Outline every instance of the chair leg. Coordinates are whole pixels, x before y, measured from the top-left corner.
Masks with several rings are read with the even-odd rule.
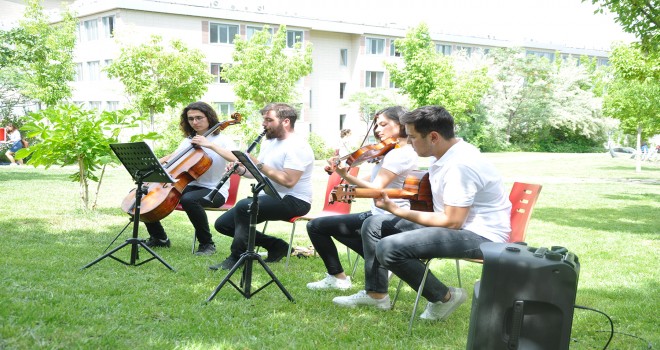
[[[352,275],[350,276],[354,276],[356,272],[358,265],[359,260],[360,258],[359,254],[355,254],[357,255],[353,263],[352,271]]]
[[[412,327],[416,314],[419,301],[420,298],[427,278],[430,266],[432,259],[428,259],[425,265],[425,269],[422,280],[418,289],[417,295],[415,300],[413,309],[409,325],[408,331],[409,335],[412,335]]]
[[[192,243],[192,254],[196,253],[195,252],[196,238],[196,236],[193,232]]]
[[[403,284],[403,280],[400,279],[400,280],[397,286],[394,298],[393,299],[391,305],[391,309],[394,309],[394,307],[398,298],[399,294]]]
[[[287,253],[285,268],[288,268],[291,251],[293,247],[292,245],[295,232],[296,224],[295,220],[292,224],[292,230],[290,236],[289,245]]]
[[[460,264],[459,259],[455,259],[456,263],[457,276],[458,280],[459,288],[462,288],[462,284],[460,272]]]

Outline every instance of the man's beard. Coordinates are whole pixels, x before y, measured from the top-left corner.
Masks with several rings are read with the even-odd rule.
[[[265,135],[267,139],[272,139],[281,138],[284,134],[284,129],[282,125],[281,124],[276,127],[277,128],[271,129],[269,129]]]

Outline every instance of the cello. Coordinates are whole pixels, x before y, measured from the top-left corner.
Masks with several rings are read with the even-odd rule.
[[[160,221],[174,211],[180,200],[181,194],[187,185],[199,177],[211,167],[212,160],[201,147],[190,146],[171,156],[163,167],[170,176],[177,181],[173,183],[146,183],[142,186],[148,190],[141,200],[140,216],[139,220],[147,223]],[[239,113],[233,113],[230,120],[218,123],[209,129],[203,136],[208,136],[218,129],[222,130],[231,125],[239,124],[242,118]],[[133,188],[122,202],[121,207],[123,211],[130,215],[134,216],[135,210],[135,193]]]

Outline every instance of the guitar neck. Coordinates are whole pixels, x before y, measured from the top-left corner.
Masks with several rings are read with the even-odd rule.
[[[393,189],[391,188],[383,189],[354,188],[353,198],[377,198],[381,196],[381,192],[385,192],[389,198],[398,199],[415,199],[419,193],[409,191],[402,189]]]

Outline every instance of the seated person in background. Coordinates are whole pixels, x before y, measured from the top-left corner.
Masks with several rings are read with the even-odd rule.
[[[266,139],[262,144],[257,159],[250,155],[260,172],[270,180],[283,200],[278,200],[262,192],[258,195],[259,205],[257,222],[278,220],[287,221],[294,217],[307,214],[311,208],[312,192],[312,174],[314,158],[313,152],[307,141],[295,133],[294,126],[297,119],[297,113],[291,106],[280,103],[271,103],[261,110]],[[252,201],[252,197],[239,200],[235,206],[219,217],[215,223],[215,229],[222,234],[233,238],[230,255],[221,263],[208,267],[213,270],[221,269],[230,269],[238,262],[240,255],[247,250],[250,221],[249,207]],[[256,246],[264,247],[269,253],[265,262],[277,262],[287,255],[289,247],[288,243],[278,238],[266,235],[257,231],[255,240]],[[253,177],[242,164],[235,172],[244,177]]]
[[[429,169],[429,177],[433,199],[434,212],[423,212],[400,208],[383,193],[381,198],[376,200],[376,206],[395,214],[374,216],[366,220],[361,231],[364,246],[365,270],[365,289],[354,295],[334,298],[333,302],[338,305],[352,307],[360,305],[367,305],[382,309],[390,309],[387,270],[391,271],[416,290],[421,283],[425,267],[420,259],[439,258],[483,258],[479,245],[485,242],[506,242],[510,233],[510,213],[511,207],[501,179],[493,166],[482,157],[478,149],[462,140],[455,138],[453,117],[441,106],[424,106],[401,117],[411,144],[419,156],[435,158]],[[429,301],[420,318],[432,320],[444,320],[467,299],[466,290],[446,286],[429,272],[422,294]]]
[[[199,246],[196,255],[210,255],[216,252],[215,244],[212,239],[205,207],[219,207],[224,204],[228,195],[229,182],[225,183],[211,202],[204,199],[216,186],[218,181],[224,173],[228,161],[232,162],[237,159],[230,151],[234,146],[230,139],[218,129],[206,137],[203,136],[210,128],[218,124],[218,116],[211,106],[203,102],[194,102],[185,107],[180,116],[180,127],[185,137],[175,152],[160,159],[163,164],[174,155],[192,145],[201,147],[212,158],[212,165],[206,172],[188,184],[181,194],[180,203],[187,215],[195,230],[195,236],[199,242]],[[145,244],[151,247],[169,247],[171,243],[160,221],[145,224],[150,236]]]
[[[23,147],[21,135],[18,129],[13,123],[9,123],[6,128],[8,138],[8,142],[10,145],[9,151],[8,149],[5,154],[9,161],[11,166],[22,165],[24,160],[20,159],[17,162],[14,157],[15,153]]]
[[[372,209],[366,212],[332,216],[322,217],[309,221],[307,225],[307,231],[314,248],[324,262],[327,272],[326,277],[319,281],[306,284],[309,289],[339,289],[344,290],[351,287],[350,277],[345,274],[339,258],[337,249],[332,239],[332,237],[363,257],[362,239],[360,235],[360,231],[363,221],[372,215],[388,213],[372,205]],[[380,189],[387,188],[401,189],[408,174],[413,170],[417,169],[417,155],[408,143],[404,128],[400,123],[399,119],[407,111],[399,106],[384,109],[376,113],[375,133],[380,141],[390,138],[396,138],[400,147],[389,151],[378,164],[374,166],[369,181],[348,174],[348,167],[340,165],[334,166],[339,158],[333,157],[328,162],[333,169],[349,184],[362,188]],[[396,199],[396,204],[409,209],[410,205],[408,200]]]

